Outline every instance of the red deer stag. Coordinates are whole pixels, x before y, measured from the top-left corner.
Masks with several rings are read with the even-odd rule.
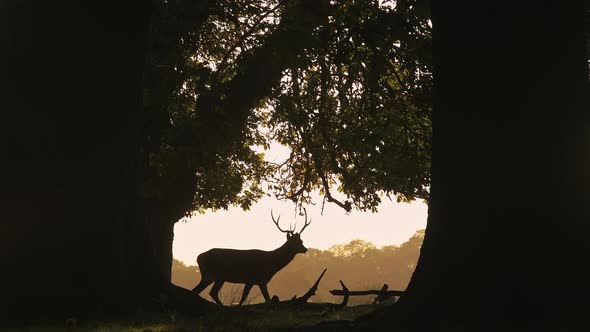
[[[267,284],[275,274],[293,260],[296,254],[307,252],[307,248],[303,245],[300,235],[311,222],[307,220],[307,214],[305,210],[305,223],[299,234],[292,230],[283,230],[279,225],[280,216],[275,220],[271,209],[271,216],[272,220],[280,231],[286,234],[287,241],[280,247],[271,251],[266,251],[254,249],[244,250],[214,248],[199,255],[197,260],[201,275],[201,282],[191,290],[198,295],[213,282],[214,284],[209,294],[217,304],[223,305],[217,295],[225,282],[245,284],[239,305],[243,304],[253,286],[257,285],[268,303],[270,299],[267,288]]]

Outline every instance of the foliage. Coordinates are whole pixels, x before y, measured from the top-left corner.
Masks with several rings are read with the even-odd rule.
[[[326,201],[333,202],[350,211],[352,207],[376,211],[380,193],[394,194],[400,202],[428,197],[431,106],[430,33],[427,8],[419,1],[380,2],[365,0],[344,1],[274,0],[214,0],[202,2],[184,1],[156,1],[152,27],[151,51],[146,66],[144,93],[145,115],[144,140],[144,196],[150,206],[162,207],[164,214],[179,218],[197,211],[226,208],[233,203],[246,209],[268,190],[281,199],[289,199],[300,204],[311,203],[309,192],[319,189]],[[272,140],[287,145],[292,151],[288,159],[278,164],[268,163],[257,147],[268,148]],[[346,197],[344,201],[334,194],[334,189]]]
[[[294,295],[302,295],[309,289],[324,268],[328,269],[318,288],[316,295],[311,298],[311,302],[330,302],[337,303],[341,301],[341,297],[332,296],[328,291],[332,289],[340,289],[339,279],[343,281],[350,290],[379,289],[386,282],[390,289],[404,290],[408,283],[415,268],[424,235],[424,230],[418,230],[415,235],[399,246],[392,245],[379,248],[369,242],[361,240],[354,240],[346,244],[333,246],[327,250],[321,250],[310,248],[305,255],[297,255],[294,260],[276,275],[268,285],[271,295],[278,295],[281,300],[289,299]],[[172,278],[173,283],[191,290],[201,279],[196,266],[186,266],[181,262],[174,260]],[[233,288],[226,285],[220,292],[221,297],[226,299],[225,303],[233,303],[242,290],[241,284]],[[350,298],[349,303],[353,305],[371,303],[373,296],[356,296]],[[263,300],[256,286],[251,293],[251,302],[256,303]],[[208,298],[208,291],[203,291],[201,296]]]
[[[373,1],[352,1],[334,1],[329,16],[314,30],[312,47],[305,50],[291,67],[284,71],[284,76],[265,105],[270,108],[268,125],[272,138],[291,148],[292,153],[286,162],[277,166],[274,180],[277,197],[309,202],[308,192],[318,188],[327,201],[335,203],[349,211],[353,202],[357,209],[375,211],[380,201],[379,192],[396,195],[399,202],[428,197],[430,140],[431,86],[430,26],[425,8],[401,1],[391,6]],[[337,200],[330,189],[334,186],[347,197],[346,201]]]
[[[371,243],[363,240],[358,239],[352,241],[347,244],[341,245],[334,245],[327,250],[335,256],[346,257],[357,256],[364,257],[372,252],[378,248]]]

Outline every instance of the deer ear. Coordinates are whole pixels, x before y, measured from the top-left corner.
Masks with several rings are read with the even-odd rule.
[[[287,237],[287,239],[290,239],[291,237],[291,233],[286,233]]]

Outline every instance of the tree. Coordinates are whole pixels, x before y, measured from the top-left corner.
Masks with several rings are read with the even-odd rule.
[[[235,140],[222,140],[217,137],[217,132],[224,132],[218,127],[223,123],[230,123],[234,121],[233,117],[221,115],[214,121],[201,121],[194,113],[196,90],[206,95],[205,80],[211,73],[208,68],[195,63],[194,58],[203,44],[219,42],[200,37],[210,32],[209,39],[216,35],[212,28],[209,16],[220,16],[222,20],[231,14],[226,13],[222,2],[166,1],[155,1],[150,30],[150,41],[145,70],[143,108],[145,117],[142,128],[142,152],[141,156],[142,192],[146,217],[150,226],[151,249],[158,261],[162,282],[169,283],[172,260],[173,223],[196,212],[212,209],[226,208],[231,204],[237,204],[246,209],[262,195],[259,185],[264,169],[261,156],[247,147],[257,138],[247,134]],[[212,53],[203,56],[220,56],[218,46],[212,46]],[[230,38],[228,32],[219,36]]]
[[[115,9],[103,4],[52,4],[20,2],[2,4],[3,53],[7,61],[2,64],[4,94],[2,100],[2,143],[3,159],[1,177],[2,186],[1,263],[3,272],[0,281],[3,300],[2,324],[21,323],[28,320],[45,319],[65,320],[67,315],[97,315],[132,310],[140,298],[153,295],[155,274],[144,236],[145,226],[139,214],[136,173],[139,138],[137,134],[140,110],[141,80],[150,10],[144,2],[135,2]]]
[[[270,98],[281,99],[280,84],[287,70],[310,73],[302,86],[300,99],[309,105],[293,110],[315,113],[318,107],[309,103],[312,93],[304,88],[319,78],[324,102],[333,103],[336,89],[351,103],[366,101],[370,108],[341,109],[354,117],[368,110],[379,109],[378,118],[391,125],[399,118],[395,110],[412,94],[379,104],[382,91],[401,87],[388,70],[388,77],[379,77],[373,66],[382,66],[385,54],[376,53],[386,36],[373,41],[358,21],[351,36],[367,45],[362,61],[357,61],[355,70],[338,69],[341,87],[325,78],[329,71],[320,70],[320,78],[311,69],[343,65],[337,56],[351,57],[351,45],[344,39],[342,54],[332,54],[325,63],[319,55],[346,32],[328,15],[333,11],[345,18],[355,20],[356,13],[373,13],[372,25],[402,16],[363,1],[351,5],[303,0],[282,3],[260,2],[259,7],[237,2],[229,7],[218,1],[200,2],[191,9],[189,3],[165,2],[167,10],[180,16],[163,14],[167,21],[161,26],[149,25],[161,34],[148,33],[149,16],[159,16],[158,8],[134,3],[114,14],[106,5],[89,8],[72,7],[8,6],[9,57],[32,65],[14,66],[7,71],[15,83],[6,124],[15,125],[5,130],[6,155],[14,161],[8,164],[6,190],[11,199],[5,216],[8,221],[4,253],[21,252],[5,259],[17,271],[20,263],[35,258],[34,253],[48,254],[44,269],[55,273],[45,281],[53,286],[37,292],[23,288],[33,282],[6,275],[3,285],[13,285],[6,299],[15,300],[13,310],[35,316],[47,307],[41,298],[57,299],[47,317],[70,311],[87,312],[127,310],[137,304],[149,302],[169,285],[172,225],[180,216],[206,208],[222,208],[234,202],[246,207],[262,193],[256,183],[266,174],[260,156],[243,147],[265,142],[251,128],[264,119],[256,110]],[[333,185],[331,168],[336,167],[340,175],[350,167],[357,176],[343,182],[342,191],[355,197],[355,180],[383,164],[379,157],[369,164],[321,160],[322,141],[308,141],[313,145],[300,145],[298,156],[314,168],[290,165],[294,184],[305,184],[294,192],[284,191],[284,183],[277,188],[303,204],[307,192],[320,185],[329,199],[328,185]],[[220,21],[228,21],[229,35],[248,25],[247,35],[236,35],[236,43],[215,51],[215,43],[199,37],[202,25],[216,26]],[[198,53],[218,60],[219,72],[195,64],[194,59],[180,51],[201,47],[204,40],[207,53]],[[20,242],[14,241],[31,235],[30,230],[60,229],[50,238]],[[369,157],[376,144],[374,139],[367,145],[346,146],[348,153]],[[41,98],[30,98],[27,91],[28,77],[39,77]],[[95,289],[86,294],[81,279],[72,280],[72,261],[80,261],[76,268]],[[401,193],[424,195],[424,172],[415,173],[418,192],[398,188]],[[142,66],[148,66],[143,92],[144,112],[138,111]],[[360,208],[373,207],[378,196],[372,194],[358,201]],[[33,12],[45,12],[26,24],[13,20]],[[36,56],[36,46],[55,51],[43,57],[42,66]],[[40,207],[20,223],[16,222],[29,205]],[[82,113],[95,116],[83,127],[77,121]],[[315,127],[325,132],[335,130],[329,121]],[[278,131],[285,122],[276,116],[271,123]],[[35,166],[47,160],[54,160],[39,173]],[[143,61],[147,39],[150,50],[147,65]],[[395,192],[396,187],[378,185],[374,188]],[[96,28],[110,19],[109,29]],[[37,112],[56,105],[53,113]],[[338,115],[340,107],[330,107],[332,115]],[[228,8],[246,12],[238,17]],[[349,72],[361,78],[341,78]],[[149,66],[167,69],[167,73],[158,72]],[[170,71],[182,71],[180,77]],[[22,186],[30,182],[39,186]],[[54,16],[53,26],[47,19]]]
[[[466,3],[433,2],[432,13],[433,27],[434,91],[432,177],[428,223],[418,265],[406,293],[394,307],[377,320],[389,319],[402,330],[423,331],[465,329],[476,331],[564,330],[575,331],[586,329],[588,308],[588,237],[590,225],[587,212],[590,185],[586,165],[590,151],[587,129],[589,123],[588,100],[588,58],[585,52],[582,1],[574,1],[548,7],[532,3],[512,5],[508,8],[496,3],[481,4],[477,11],[465,14]],[[549,40],[556,42],[552,47],[544,47]],[[547,285],[559,285],[548,292]]]
[[[381,192],[396,195],[398,200],[427,199],[429,176],[430,100],[430,34],[423,8],[409,5],[393,7],[368,1],[323,2],[262,0],[249,2],[211,1],[196,5],[189,1],[157,2],[152,27],[152,41],[146,73],[144,101],[146,119],[143,144],[144,198],[154,255],[158,257],[163,281],[170,280],[171,250],[174,223],[182,218],[207,209],[227,208],[232,203],[246,209],[263,194],[262,181],[267,183],[266,191],[281,199],[289,199],[300,205],[310,203],[310,192],[319,188],[328,202],[334,202],[349,211],[354,208],[377,210]],[[292,151],[290,158],[280,165],[264,162],[262,154],[253,150],[253,145],[268,147],[272,139],[288,145]]]
[[[163,282],[170,282],[173,224],[183,217],[209,209],[227,208],[230,203],[246,209],[263,194],[259,184],[268,171],[261,155],[253,151],[249,146],[265,144],[256,130],[258,117],[251,111],[280,80],[282,70],[289,66],[290,56],[298,53],[309,41],[305,36],[317,23],[317,16],[323,9],[308,1],[294,1],[281,6],[282,19],[275,18],[276,24],[268,24],[262,21],[279,8],[268,1],[243,3],[216,1],[198,5],[182,2],[157,2],[153,35],[156,39],[152,44],[148,66],[145,149],[143,157],[144,175],[144,194],[152,237],[153,251],[158,258]],[[233,56],[236,46],[243,50],[237,58]],[[226,40],[239,40],[235,45],[227,45]],[[300,41],[284,44],[283,40]],[[219,67],[212,71],[211,64]]]

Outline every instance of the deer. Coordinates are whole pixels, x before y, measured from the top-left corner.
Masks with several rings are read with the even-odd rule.
[[[311,220],[307,221],[307,214],[304,208],[305,214],[304,226],[299,232],[295,232],[296,224],[293,230],[284,230],[279,226],[280,214],[276,221],[271,210],[271,220],[282,233],[286,233],[286,242],[277,249],[270,251],[255,249],[244,250],[220,248],[211,249],[198,255],[197,260],[201,275],[201,280],[198,285],[193,288],[192,292],[198,295],[213,282],[214,284],[210,291],[211,298],[219,305],[223,306],[217,295],[225,282],[244,284],[242,295],[238,305],[242,306],[253,286],[258,286],[266,302],[272,302],[267,289],[267,285],[274,275],[290,263],[298,253],[304,254],[308,250],[303,244],[300,235],[310,224]]]

